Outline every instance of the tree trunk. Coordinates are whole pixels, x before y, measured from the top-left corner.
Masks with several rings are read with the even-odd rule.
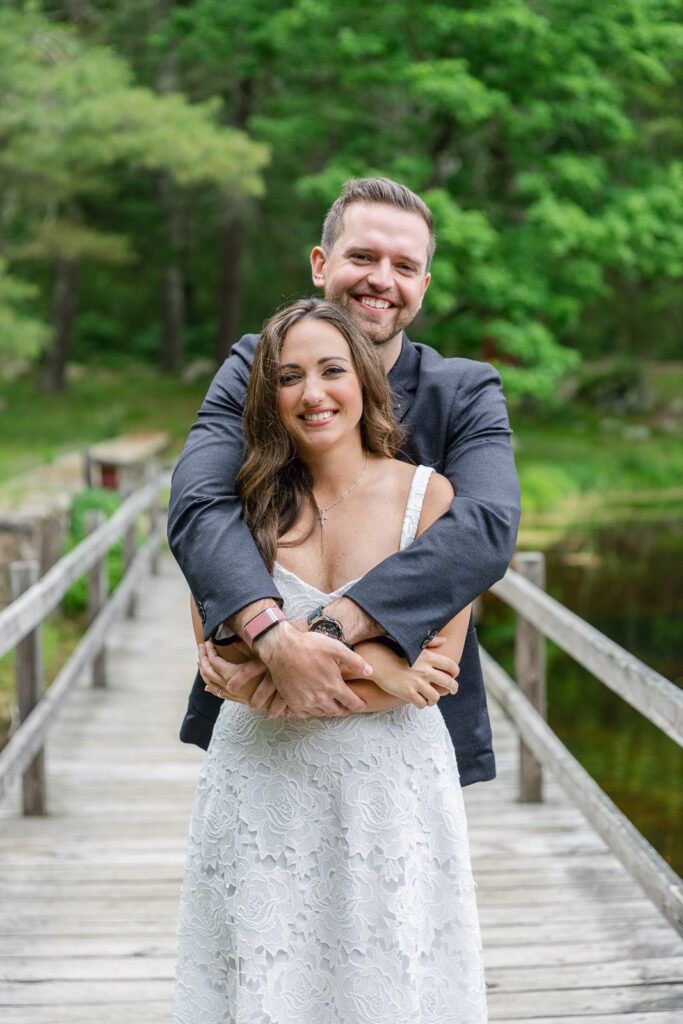
[[[221,244],[221,267],[219,301],[219,325],[216,350],[216,359],[219,366],[228,356],[232,346],[237,339],[241,309],[241,261],[244,232],[243,217],[236,210],[226,221],[223,226]]]
[[[77,308],[79,284],[79,264],[73,260],[59,259],[56,265],[56,272],[53,290],[53,335],[50,345],[45,354],[43,362],[42,385],[46,391],[60,392],[66,390],[66,368],[72,345],[73,329]]]
[[[184,344],[185,302],[183,276],[180,266],[165,266],[162,271],[162,331],[160,357],[160,367],[165,372],[179,372],[182,368],[184,360]]]
[[[221,267],[218,302],[219,312],[218,332],[216,342],[216,359],[219,366],[227,357],[233,344],[237,341],[241,311],[241,271],[245,229],[243,209],[236,207],[227,213],[222,229],[221,246]],[[245,130],[251,107],[253,84],[251,79],[242,79],[238,84],[235,96],[235,106],[231,120],[232,125],[239,130]]]
[[[159,358],[160,369],[166,372],[180,372],[184,362],[185,336],[185,287],[182,257],[184,242],[184,231],[183,214],[179,207],[178,191],[167,174],[161,173],[159,181],[159,197],[166,237],[166,252],[161,269],[161,312],[162,328]],[[176,55],[171,51],[161,57],[156,76],[157,89],[162,94],[179,91],[179,75]],[[168,18],[173,4],[172,0],[156,0],[151,13],[152,29],[160,29]]]

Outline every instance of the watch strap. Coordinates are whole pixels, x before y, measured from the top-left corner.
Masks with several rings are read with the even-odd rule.
[[[259,613],[247,622],[243,629],[244,639],[251,650],[255,641],[261,636],[280,622],[287,621],[287,617],[279,607],[268,607]]]

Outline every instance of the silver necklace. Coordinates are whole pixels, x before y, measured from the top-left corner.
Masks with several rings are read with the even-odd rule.
[[[316,501],[316,507],[320,517],[321,528],[324,527],[326,519],[326,513],[337,504],[356,487],[362,478],[366,470],[368,463],[369,453],[366,452],[366,457],[363,469],[358,477],[353,482],[336,500],[324,507],[320,507]]]

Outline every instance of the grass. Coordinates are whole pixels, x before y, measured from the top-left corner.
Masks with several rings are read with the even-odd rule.
[[[176,378],[163,375],[146,366],[133,366],[125,371],[82,369],[78,367],[70,382],[69,391],[63,394],[46,394],[38,391],[33,380],[28,377],[0,384],[0,481],[54,459],[65,452],[133,430],[167,430],[173,438],[173,450],[178,452],[196,415],[208,385],[208,379],[186,384]]]
[[[87,626],[85,613],[68,617],[60,612],[55,612],[45,620],[42,629],[44,672],[45,680],[52,681],[65,663],[77,645]],[[16,713],[16,698],[14,668],[14,652],[10,652],[0,660],[0,748]]]

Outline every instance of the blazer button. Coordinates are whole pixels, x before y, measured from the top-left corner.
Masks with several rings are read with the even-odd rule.
[[[424,650],[429,644],[438,634],[438,630],[432,630],[426,637],[421,644],[421,648]]]

